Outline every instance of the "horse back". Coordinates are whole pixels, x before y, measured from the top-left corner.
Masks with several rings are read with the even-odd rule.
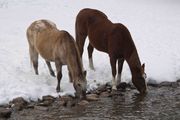
[[[126,26],[122,25],[124,24],[119,23],[115,23],[113,28],[109,36],[109,38],[111,42],[110,41],[111,45],[109,46],[114,46],[109,48],[113,50],[112,51],[117,53],[118,51],[119,55],[120,55],[126,58],[127,58],[131,55],[134,50],[136,51],[136,48],[130,33]]]
[[[123,24],[119,23],[112,23],[105,14],[100,11],[92,9],[82,9],[77,16],[76,21],[76,35],[78,36],[88,35],[89,39],[89,41],[93,47],[94,47],[98,50],[108,53],[112,54],[117,57],[127,56],[127,54],[129,55],[135,48],[135,46],[129,31],[128,30]],[[79,41],[78,37],[77,36],[76,41]]]
[[[36,51],[45,59],[49,61],[53,61],[54,60],[52,54],[54,45],[58,37],[59,30],[57,29],[55,24],[54,23],[47,20],[39,20],[34,22],[28,27],[27,32],[27,37],[29,44],[30,49],[34,49]]]
[[[109,31],[112,27],[112,22],[108,20],[107,16],[102,12],[94,9],[90,9],[86,8],[86,9],[81,10],[78,14],[76,19],[76,41],[79,41],[81,37],[77,37],[78,36],[86,36],[88,35],[90,42],[95,48],[101,51],[107,52],[107,37],[109,33],[108,33]]]
[[[59,32],[59,36],[58,39],[55,43],[54,49],[54,53],[53,53],[55,57],[55,59],[59,59],[63,64],[67,64],[69,62],[73,59],[76,59],[76,57],[79,57],[79,52],[76,44],[74,38],[66,31],[62,30]]]

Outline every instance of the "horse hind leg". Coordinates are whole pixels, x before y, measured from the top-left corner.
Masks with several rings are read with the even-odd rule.
[[[51,76],[55,77],[55,74],[53,70],[49,61],[46,61],[46,63],[47,65]]]
[[[29,50],[30,55],[30,59],[33,65],[35,72],[36,76],[37,75],[39,74],[38,69],[38,52],[33,48],[35,47],[30,47]]]
[[[118,60],[118,71],[117,80],[117,84],[120,84],[121,80],[121,75],[123,66],[124,60],[125,59],[121,58],[119,59]]]
[[[89,43],[87,50],[88,49],[89,65],[90,69],[95,70],[94,67],[92,54],[93,54],[94,47]]]
[[[55,64],[57,72],[57,84],[56,91],[59,92],[60,92],[60,84],[62,76],[62,65],[58,59],[55,59]]]

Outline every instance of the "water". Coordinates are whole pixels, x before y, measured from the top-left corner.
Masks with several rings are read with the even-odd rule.
[[[65,107],[61,105],[59,101],[55,101],[52,105],[53,106],[49,106],[47,110],[29,109],[25,109],[22,111],[13,112],[13,113],[9,119],[10,120],[38,120],[42,119],[47,120],[99,120],[153,120],[180,120],[180,86],[174,87],[150,87],[149,85],[148,89],[148,93],[147,94],[143,96],[139,95],[136,89],[130,89],[125,91],[127,92],[121,92],[110,97],[106,97],[100,96],[100,100],[91,102],[88,105],[84,106]]]

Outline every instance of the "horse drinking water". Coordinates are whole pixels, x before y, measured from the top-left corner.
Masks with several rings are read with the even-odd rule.
[[[39,20],[34,22],[28,27],[27,32],[27,37],[29,45],[29,49],[30,57],[32,63],[36,74],[38,74],[38,54],[39,54],[44,58],[46,62],[51,75],[55,77],[55,75],[51,67],[50,61],[51,62],[55,62],[55,65],[57,73],[57,79],[58,81],[56,89],[58,93],[60,90],[60,83],[62,76],[62,65],[67,65],[68,67],[70,80],[73,81],[74,89],[75,87],[77,97],[85,97],[86,89],[87,82],[85,76],[86,72],[83,71],[83,68],[81,60],[77,46],[73,38],[68,32],[60,30],[58,30],[56,26],[53,22],[46,20]]]
[[[141,66],[141,64],[136,48],[129,31],[128,30],[123,24],[119,23],[112,23],[105,14],[100,11],[94,9],[90,9],[86,8],[88,9],[84,9],[79,12],[76,18],[75,28],[76,34],[76,42],[79,48],[80,53],[81,57],[82,57],[85,40],[88,35],[89,39],[88,51],[89,61],[89,65],[91,69],[94,69],[93,61],[92,59],[92,55],[94,48],[95,48],[100,51],[108,53],[110,60],[110,61],[112,72],[113,79],[112,80],[112,89],[116,89],[116,82],[121,80],[120,79],[124,60],[126,60],[130,68],[132,76],[132,81],[133,83],[140,93],[145,93],[147,89],[144,74],[145,76],[144,69],[144,65]],[[116,62],[118,62],[118,70],[117,81],[115,80],[116,72]]]

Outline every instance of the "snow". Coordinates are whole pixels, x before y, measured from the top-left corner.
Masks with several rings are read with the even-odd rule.
[[[112,22],[120,22],[127,26],[130,31],[137,48],[142,63],[146,63],[147,82],[152,82],[159,83],[163,81],[175,81],[180,78],[180,55],[179,53],[180,49],[179,45],[180,45],[180,2],[177,0],[150,0],[152,1],[144,0],[105,0],[97,0],[99,1],[91,0],[38,0],[34,1],[30,0],[0,0],[0,75],[0,104],[5,104],[14,98],[21,96],[27,100],[36,100],[44,95],[49,95],[58,96],[55,89],[57,82],[56,78],[50,76],[46,65],[43,59],[40,56],[39,63],[39,71],[40,75],[35,75],[29,59],[28,44],[26,38],[26,29],[33,21],[41,19],[47,19],[53,21],[59,29],[67,30],[71,35],[75,36],[74,26],[77,13],[84,8],[94,8],[103,11],[109,18]],[[97,87],[97,84],[102,84],[111,81],[111,70],[108,55],[104,53],[95,50],[93,55],[95,71],[90,70],[88,63],[87,51],[86,47],[88,42],[87,41],[83,58],[84,67],[87,71],[88,89],[92,89]],[[74,90],[73,86],[69,81],[68,75],[66,67],[63,67],[63,77],[61,81],[61,90],[60,95],[69,94],[74,94]],[[125,63],[123,68],[122,81],[128,82],[131,81],[131,75],[127,64]],[[54,64],[53,69],[55,70]]]

